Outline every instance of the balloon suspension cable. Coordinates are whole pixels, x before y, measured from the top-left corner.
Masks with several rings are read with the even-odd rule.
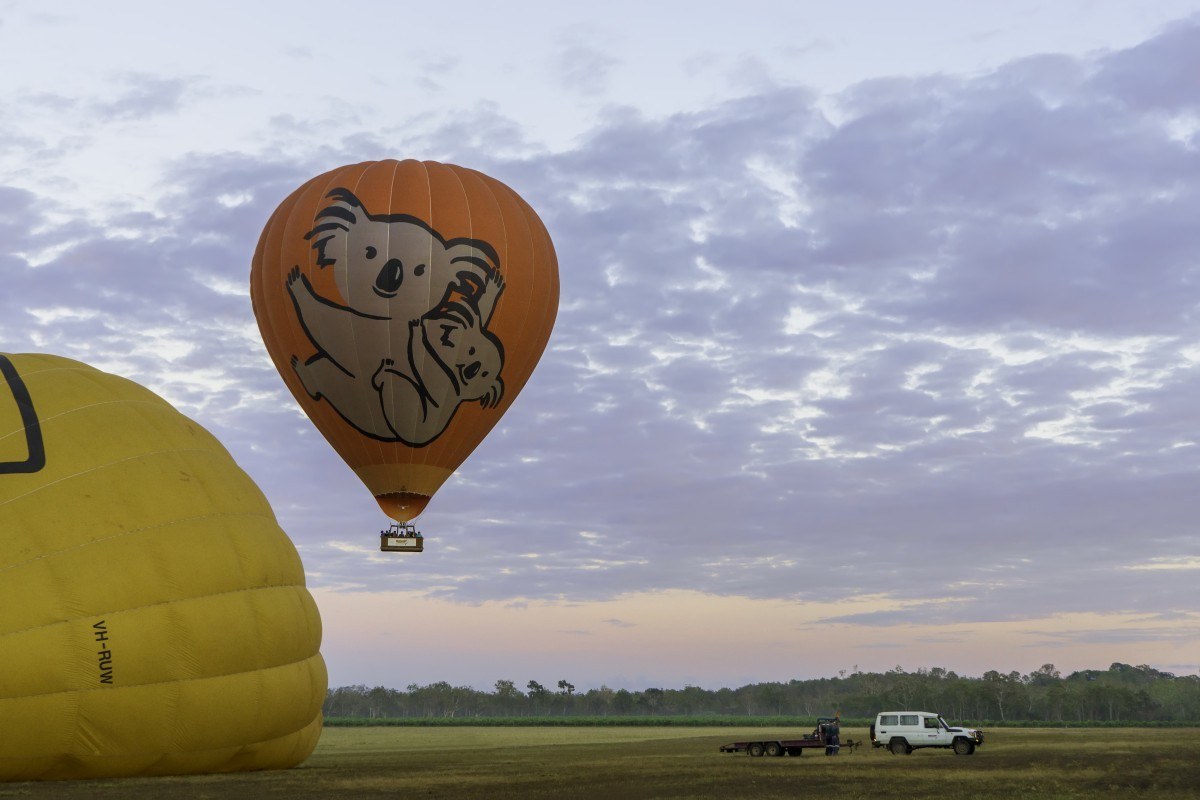
[[[392,522],[389,528],[380,532],[380,550],[386,552],[423,552],[424,538],[421,532],[417,530],[414,524],[410,522]]]

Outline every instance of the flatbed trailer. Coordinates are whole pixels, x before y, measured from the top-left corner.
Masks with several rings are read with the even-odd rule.
[[[751,740],[734,742],[723,745],[718,749],[723,753],[747,752],[750,756],[781,756],[785,755],[800,756],[804,750],[818,748],[824,750],[828,747],[825,731],[827,725],[834,722],[834,718],[819,718],[817,726],[811,734],[798,738],[764,737]],[[858,744],[847,739],[843,745],[853,749]]]
[[[804,749],[817,748],[825,749],[826,745],[822,739],[810,736],[796,739],[768,738],[749,741],[734,742],[720,746],[720,752],[727,753],[747,752],[750,756],[780,756],[787,755],[798,756],[802,754]]]

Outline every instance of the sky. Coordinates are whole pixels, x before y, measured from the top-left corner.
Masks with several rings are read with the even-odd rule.
[[[331,686],[447,682],[487,689],[500,679],[628,688],[738,685],[868,670],[941,666],[959,672],[1103,668],[1115,660],[1185,674],[1200,671],[1200,411],[1200,0],[969,4],[949,0],[813,2],[410,3],[214,2],[193,8],[154,3],[0,2],[0,352],[61,354],[139,381],[212,431],[263,490],[300,553],[322,616]],[[378,553],[377,532],[387,523],[370,495],[301,413],[267,357],[249,302],[249,263],[263,225],[278,203],[305,180],[340,165],[386,158],[428,159],[468,166],[503,180],[538,210],[556,245],[562,283],[558,321],[541,364],[501,423],[442,488],[418,521],[429,543],[420,557]]]

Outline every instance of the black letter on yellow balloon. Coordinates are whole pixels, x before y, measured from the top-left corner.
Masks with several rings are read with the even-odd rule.
[[[11,473],[32,473],[40,471],[45,465],[45,452],[38,418],[28,391],[12,363],[5,356],[0,356],[0,374],[6,382],[19,411],[21,421],[24,427],[27,445],[28,457],[22,461],[8,461],[0,460],[0,474]]]

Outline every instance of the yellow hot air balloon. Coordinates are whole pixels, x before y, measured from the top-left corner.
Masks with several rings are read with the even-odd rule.
[[[327,678],[320,650],[320,621],[297,554],[258,488],[211,435],[143,386],[54,355],[0,355],[0,780],[66,779],[252,770],[293,766],[308,757],[319,737]]]
[[[473,170],[434,162],[384,160],[341,167],[310,180],[285,199],[266,224],[252,263],[251,295],[260,330],[273,361],[302,408],[393,519],[406,524],[424,509],[432,495],[482,440],[521,390],[544,350],[557,313],[559,285],[555,251],[545,227],[529,205],[505,184]]]

